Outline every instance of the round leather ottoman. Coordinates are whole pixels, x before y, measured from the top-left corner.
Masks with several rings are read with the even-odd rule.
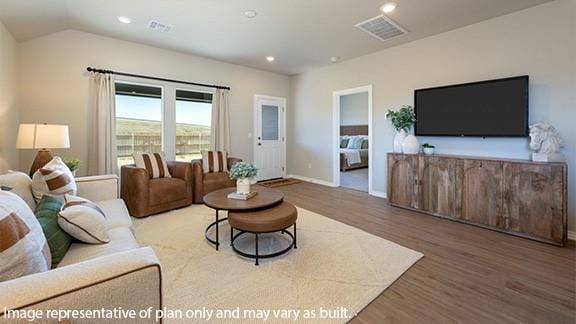
[[[255,259],[255,264],[259,266],[259,259],[264,258],[272,258],[284,254],[293,248],[297,248],[296,230],[297,210],[291,203],[283,202],[270,208],[252,211],[242,212],[234,212],[230,211],[228,214],[228,222],[231,227],[231,245],[233,250],[240,255],[246,257]],[[270,254],[260,255],[258,249],[258,238],[259,234],[267,233],[280,232],[291,237],[292,241],[286,249]],[[235,247],[234,242],[236,239],[246,233],[252,233],[255,237],[255,254],[251,254],[240,251]],[[286,230],[290,227],[293,227],[293,234]],[[238,230],[239,233],[234,234],[234,230]]]

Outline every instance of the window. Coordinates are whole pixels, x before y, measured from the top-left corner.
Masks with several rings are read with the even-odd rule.
[[[189,161],[193,159],[201,158],[201,150],[208,150],[210,147],[211,129],[212,93],[195,92],[184,90],[176,90],[176,144],[175,157],[177,161]]]
[[[207,92],[178,89],[171,83],[150,85],[139,83],[133,83],[129,81],[120,81],[116,83],[116,134],[118,167],[133,163],[133,154],[140,152],[157,152],[164,151],[168,160],[186,161],[201,158],[201,151],[210,149],[211,129],[212,93]]]
[[[119,168],[124,165],[133,163],[132,155],[136,152],[158,152],[162,150],[162,88],[156,87],[123,83],[116,83],[116,124],[117,158]]]

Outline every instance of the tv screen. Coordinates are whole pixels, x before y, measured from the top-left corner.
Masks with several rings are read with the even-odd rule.
[[[505,137],[528,137],[528,75],[510,78],[415,90],[415,113],[416,117],[415,134],[423,136],[450,136]]]

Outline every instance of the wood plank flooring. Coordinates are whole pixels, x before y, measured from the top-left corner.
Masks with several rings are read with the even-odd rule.
[[[298,206],[350,225],[425,254],[423,258],[351,321],[352,323],[576,323],[576,250],[572,241],[565,249],[476,227],[389,206],[386,200],[351,190],[327,187],[304,182],[297,184],[278,188],[286,194],[286,200]]]

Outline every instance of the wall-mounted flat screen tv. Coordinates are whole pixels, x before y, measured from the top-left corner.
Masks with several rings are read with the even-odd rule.
[[[529,101],[529,76],[519,76],[508,78],[454,85],[415,90],[415,113],[416,117],[415,134],[422,136],[465,136],[488,137],[526,137],[529,133],[528,127]]]

